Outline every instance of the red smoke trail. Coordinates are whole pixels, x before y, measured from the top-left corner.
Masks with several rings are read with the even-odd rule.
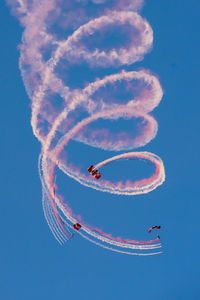
[[[83,63],[88,65],[89,69],[97,72],[101,69],[130,66],[135,62],[141,61],[146,53],[152,49],[153,32],[147,21],[138,14],[144,0],[101,0],[101,4],[94,0],[89,0],[87,5],[84,1],[76,0],[67,1],[63,0],[20,0],[16,1],[8,0],[13,12],[19,19],[25,29],[20,47],[20,68],[27,92],[31,100],[32,116],[31,122],[34,134],[42,144],[42,153],[40,174],[43,188],[43,206],[46,219],[55,236],[57,235],[59,240],[64,240],[63,232],[70,237],[61,222],[64,218],[65,225],[71,227],[78,220],[69,207],[62,202],[58,194],[53,195],[53,179],[55,166],[59,160],[59,168],[67,175],[84,185],[100,191],[123,195],[135,195],[149,192],[155,189],[165,181],[165,173],[162,161],[157,155],[149,152],[132,152],[118,155],[97,164],[98,168],[119,159],[125,159],[129,157],[143,158],[152,162],[156,167],[155,173],[150,177],[135,182],[127,181],[124,185],[121,181],[115,184],[107,180],[95,181],[82,173],[70,163],[62,161],[60,154],[66,152],[68,141],[74,139],[86,144],[106,150],[117,151],[125,151],[144,146],[156,136],[158,125],[155,119],[149,114],[161,101],[163,92],[157,77],[147,70],[131,71],[122,70],[121,72],[107,76],[89,83],[83,88],[70,86],[70,67]],[[160,247],[159,241],[136,241],[127,239],[115,238],[92,227],[83,222],[82,230],[80,234],[89,240],[103,247],[119,252],[136,255],[135,250],[152,250]],[[108,120],[120,120],[120,118],[127,120],[134,118],[142,121],[139,132],[136,137],[122,131],[116,135],[106,128],[92,130],[89,125],[99,119]],[[120,43],[119,47],[97,47],[95,43],[99,43],[98,32],[103,39],[109,30],[113,30],[126,37],[124,44]],[[121,83],[125,93],[132,94],[132,99],[116,101],[113,95],[117,93]],[[79,118],[82,114],[87,116],[83,119]],[[69,72],[66,78],[62,75]],[[83,80],[87,80],[86,73]],[[92,40],[92,45],[88,42]]]

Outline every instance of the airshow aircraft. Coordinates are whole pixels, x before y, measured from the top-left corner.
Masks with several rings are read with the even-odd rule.
[[[100,172],[92,165],[88,168],[88,171],[91,175],[97,179],[98,179],[102,176]]]

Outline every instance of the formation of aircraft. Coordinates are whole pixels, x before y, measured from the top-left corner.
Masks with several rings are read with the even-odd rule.
[[[92,165],[88,168],[88,172],[96,179],[98,179],[102,176],[100,172]]]

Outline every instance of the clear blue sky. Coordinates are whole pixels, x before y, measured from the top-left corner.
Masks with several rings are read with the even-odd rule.
[[[161,224],[163,228],[161,234],[163,245],[163,254],[158,256],[142,257],[135,257],[114,253],[95,246],[78,236],[61,247],[53,237],[44,219],[41,202],[41,185],[38,174],[37,166],[40,144],[33,135],[30,123],[30,101],[25,91],[18,66],[19,52],[17,48],[22,36],[22,28],[2,1],[0,11],[0,31],[1,45],[0,49],[1,125],[1,213],[1,243],[0,252],[1,262],[0,280],[1,284],[0,298],[7,300],[43,299],[54,300],[58,299],[105,300],[119,299],[134,300],[154,299],[159,300],[200,300],[199,279],[200,275],[199,250],[200,219],[199,184],[199,111],[200,107],[199,96],[200,45],[199,38],[199,20],[200,2],[196,0],[188,1],[184,0],[152,1],[147,0],[141,13],[150,23],[154,31],[154,48],[137,66],[149,69],[158,74],[165,93],[162,101],[153,114],[160,125],[156,139],[142,149],[156,153],[163,159],[166,170],[166,182],[150,194],[131,199],[112,197],[67,182],[71,187],[70,200],[75,209],[86,209],[90,221],[95,220],[96,206],[102,213],[102,220],[106,229],[112,226],[129,237],[148,238],[143,233],[149,225],[156,223]],[[119,211],[131,221],[128,229],[118,218]],[[107,209],[104,215],[99,203],[101,198],[102,207],[106,202]],[[93,201],[89,201],[96,193],[98,194]],[[72,198],[77,192],[76,199]]]

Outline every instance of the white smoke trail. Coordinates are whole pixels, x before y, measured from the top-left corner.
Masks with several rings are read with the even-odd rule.
[[[122,70],[118,73],[106,76],[89,83],[83,88],[74,88],[61,76],[64,65],[68,71],[72,65],[87,64],[90,69],[123,68],[143,59],[144,55],[151,50],[153,41],[153,32],[148,22],[137,13],[144,2],[140,0],[91,0],[87,2],[80,0],[69,1],[47,0],[8,0],[13,12],[25,28],[21,46],[20,67],[25,85],[31,101],[32,113],[31,123],[34,134],[42,144],[42,150],[39,160],[39,169],[43,192],[43,207],[46,220],[55,237],[61,244],[70,238],[70,230],[78,220],[66,203],[62,201],[57,192],[54,196],[54,186],[53,179],[55,166],[59,167],[65,174],[88,187],[105,192],[121,195],[136,195],[151,192],[165,181],[165,172],[162,160],[155,154],[148,152],[131,152],[118,155],[97,164],[96,169],[114,161],[130,158],[145,159],[155,165],[155,173],[149,178],[135,182],[127,181],[124,185],[122,182],[114,183],[107,180],[96,181],[77,170],[70,164],[60,159],[61,152],[66,151],[68,142],[73,139],[88,145],[111,151],[125,151],[144,146],[156,136],[158,125],[156,121],[149,113],[160,103],[163,93],[161,86],[157,77],[146,70],[132,71]],[[157,254],[161,251],[151,252],[161,247],[159,241],[136,241],[113,237],[83,222],[80,234],[92,242],[105,248],[118,252],[135,255],[142,255]],[[121,118],[128,120],[134,118],[143,121],[139,132],[134,138],[129,134],[125,132],[114,134],[106,128],[94,130],[89,126],[98,119],[109,120],[117,120]],[[109,30],[125,36],[125,44],[121,43],[118,47],[109,47],[105,44],[101,48],[95,47],[95,43],[100,41],[98,35],[104,38]],[[132,98],[127,101],[121,98],[121,103],[117,102],[108,90],[114,90],[123,85],[124,93],[132,93]],[[80,120],[80,116],[83,111],[86,116]]]

